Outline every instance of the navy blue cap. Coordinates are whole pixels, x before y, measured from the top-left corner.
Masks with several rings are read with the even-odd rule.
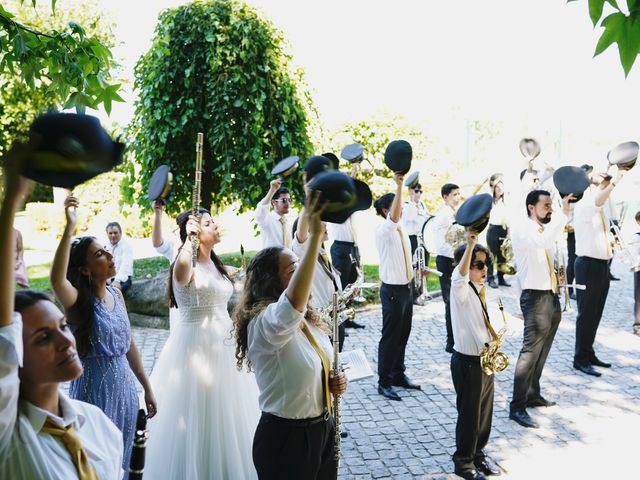
[[[394,172],[398,172],[405,174],[410,170],[412,158],[412,148],[408,141],[402,140],[395,140],[389,143],[385,151],[384,160],[385,164]]]
[[[560,194],[563,198],[570,194],[574,195],[577,199],[571,201],[572,203],[581,199],[585,190],[589,187],[590,181],[587,172],[582,167],[570,166],[564,166],[555,170],[553,177],[553,183]]]
[[[481,233],[487,226],[491,209],[493,204],[491,195],[487,193],[473,195],[461,205],[456,214],[456,223],[462,226],[467,227],[471,230],[477,233]]]
[[[271,171],[272,175],[281,177],[285,179],[289,177],[296,171],[298,167],[299,157],[295,156],[290,156],[277,163],[275,167]]]

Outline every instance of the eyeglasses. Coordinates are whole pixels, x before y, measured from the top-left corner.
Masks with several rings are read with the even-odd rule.
[[[284,204],[290,204],[292,203],[292,199],[290,198],[283,198],[279,199],[276,199],[273,201],[278,202],[282,202]]]
[[[478,270],[482,270],[486,267],[488,267],[488,264],[483,261],[474,261],[476,262],[472,262],[471,265],[472,267],[478,269]]]

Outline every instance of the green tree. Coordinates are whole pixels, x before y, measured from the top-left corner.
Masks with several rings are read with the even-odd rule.
[[[238,201],[241,210],[253,207],[264,194],[270,179],[270,170],[277,161],[292,154],[305,158],[311,153],[310,121],[316,114],[305,86],[302,71],[294,67],[281,32],[252,8],[236,0],[197,1],[163,12],[160,16],[151,48],[137,63],[134,82],[138,93],[131,130],[135,162],[130,166],[129,179],[123,186],[126,200],[149,207],[143,192],[153,171],[161,164],[169,164],[174,175],[172,199],[167,209],[170,214],[191,207],[196,133],[203,132],[205,138],[202,180],[202,206],[221,208]],[[291,185],[296,193],[302,195],[300,181],[292,181]]]
[[[599,55],[615,43],[618,47],[620,59],[626,77],[629,73],[640,51],[640,0],[626,0],[626,9],[622,8],[616,0],[588,0],[589,14],[594,26],[599,26],[604,29],[595,49],[594,56]],[[610,14],[603,18],[605,3],[609,5]],[[567,0],[572,2],[577,0]]]
[[[109,113],[113,101],[123,101],[118,94],[119,85],[110,83],[110,71],[114,64],[110,48],[103,40],[84,31],[87,26],[89,32],[96,29],[99,19],[95,2],[86,5],[76,1],[73,9],[68,6],[60,13],[55,12],[56,0],[51,0],[51,9],[47,15],[44,7],[38,6],[36,0],[31,0],[31,7],[23,6],[24,1],[11,0],[0,5],[0,74],[19,78],[29,90],[50,99],[50,103],[62,105],[66,108],[75,107],[79,112],[88,107],[96,109],[101,106]],[[96,11],[84,28],[78,21],[78,12],[88,13],[91,8]],[[67,19],[73,15],[74,20]]]

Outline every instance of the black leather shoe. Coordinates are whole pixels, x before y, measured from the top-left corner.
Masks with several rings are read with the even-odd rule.
[[[498,288],[497,282],[496,284],[494,277],[493,279],[492,277],[488,279],[488,285],[492,288]]]
[[[497,467],[493,467],[486,459],[478,462],[474,462],[477,470],[478,471],[486,476],[501,476],[501,471]]]
[[[591,363],[594,367],[595,366],[606,368],[611,368],[612,364],[605,362],[602,361],[596,357],[594,357],[591,359]]]
[[[379,385],[378,388],[378,393],[382,395],[391,400],[397,401],[401,401],[402,399],[401,398],[395,390],[391,386],[387,387],[384,387]]]
[[[421,390],[421,386],[412,382],[406,375],[401,376],[403,377],[399,377],[393,380],[392,385],[395,386],[406,388],[406,389]]]
[[[539,426],[529,415],[524,408],[520,410],[516,410],[511,412],[509,418],[515,421],[521,425],[528,428],[539,428]]]
[[[549,407],[557,405],[557,403],[556,402],[547,400],[542,397],[539,398],[530,400],[527,401],[527,406],[528,408],[541,407]]]
[[[591,364],[579,364],[574,362],[573,367],[578,370],[586,374],[591,375],[596,377],[600,377],[601,373],[595,370]]]
[[[466,470],[464,471],[456,470],[454,471],[455,475],[456,475],[466,480],[486,480],[486,478],[483,474],[478,471],[474,469],[470,470]]]
[[[511,284],[507,282],[507,281],[503,279],[499,279],[498,284],[499,286],[510,287],[511,287]]]
[[[365,327],[366,326],[356,323],[358,322],[352,321],[345,321],[344,324],[345,328],[364,329]]]

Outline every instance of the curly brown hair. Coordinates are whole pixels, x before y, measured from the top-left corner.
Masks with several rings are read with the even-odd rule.
[[[248,326],[251,321],[272,303],[276,303],[284,291],[279,276],[279,268],[280,256],[284,248],[279,246],[264,249],[257,253],[247,269],[242,295],[233,312],[232,317],[234,326],[232,331],[236,341],[236,355],[237,368],[241,371],[245,362],[248,371],[252,371],[252,364],[248,357]],[[308,306],[305,317],[308,322],[326,332],[327,328],[322,321],[317,311]]]

